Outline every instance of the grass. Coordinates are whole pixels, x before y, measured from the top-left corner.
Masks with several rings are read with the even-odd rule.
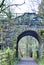
[[[40,65],[44,65],[44,58],[40,59],[38,59],[38,64]]]

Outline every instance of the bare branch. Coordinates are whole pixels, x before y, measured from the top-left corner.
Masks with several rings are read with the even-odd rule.
[[[1,12],[6,14],[9,19],[8,13],[2,10]]]
[[[20,4],[13,4],[9,5],[2,10],[4,10],[8,8],[8,7],[15,6],[17,7],[22,5],[25,4],[25,0],[24,3]]]
[[[1,2],[0,7],[2,7],[4,3],[5,0],[2,0],[2,4]]]

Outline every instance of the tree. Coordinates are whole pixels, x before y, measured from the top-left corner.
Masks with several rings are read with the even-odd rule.
[[[39,10],[38,14],[44,16],[44,0],[41,0],[41,3],[38,8]]]
[[[5,2],[5,0],[1,0],[0,3],[1,1],[0,6],[0,13],[2,13],[6,14],[8,18],[11,18],[11,11],[9,10],[8,12],[8,8],[12,6],[16,6],[17,7],[22,5],[25,4],[25,0],[23,3],[19,4],[14,4],[8,5],[10,4],[6,5],[7,4],[3,2]]]
[[[4,6],[4,1],[6,0],[2,0],[1,4],[0,2],[0,7]]]

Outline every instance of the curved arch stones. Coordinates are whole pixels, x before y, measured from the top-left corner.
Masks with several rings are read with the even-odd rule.
[[[18,43],[22,37],[26,36],[30,36],[28,35],[35,37],[38,41],[40,45],[40,41],[41,39],[39,35],[38,35],[36,31],[30,30],[28,30],[23,32],[18,36],[16,46],[16,57],[18,57]]]

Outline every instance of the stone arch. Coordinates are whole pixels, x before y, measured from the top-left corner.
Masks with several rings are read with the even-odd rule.
[[[37,33],[36,31],[33,31],[33,30],[28,30],[21,33],[17,38],[17,43],[16,43],[16,57],[18,57],[18,43],[20,41],[21,38],[25,36],[32,36],[38,40],[39,44],[41,44],[41,39],[40,36]],[[38,53],[39,53],[39,52]],[[39,55],[39,54],[38,54]]]

